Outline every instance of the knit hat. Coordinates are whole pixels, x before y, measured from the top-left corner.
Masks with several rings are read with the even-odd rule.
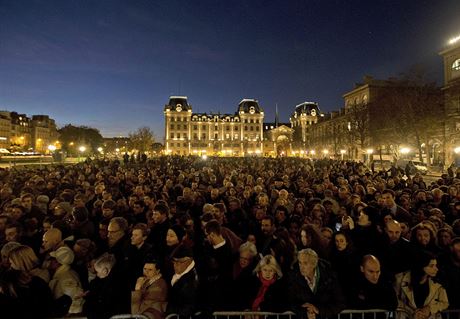
[[[185,231],[184,228],[179,225],[176,224],[170,227],[170,229],[175,233],[178,238],[178,239],[180,243],[185,235]]]
[[[37,203],[41,203],[45,204],[49,203],[49,197],[46,195],[39,195],[38,197],[37,195],[36,201]]]
[[[74,259],[74,252],[68,247],[64,246],[57,249],[57,250],[50,253],[50,256],[56,258],[56,259],[60,264],[65,265],[71,265]]]

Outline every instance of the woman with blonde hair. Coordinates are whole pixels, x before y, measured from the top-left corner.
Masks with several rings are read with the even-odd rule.
[[[21,310],[24,317],[37,318],[44,318],[54,314],[52,294],[48,285],[49,279],[49,273],[45,270],[39,268],[39,261],[33,250],[28,246],[21,245],[15,248],[10,252],[9,259],[12,271],[15,277],[14,284],[14,294],[16,295],[18,302],[22,305]]]
[[[285,301],[284,297],[285,293],[283,275],[280,267],[274,256],[270,255],[265,255],[259,262],[254,271],[254,276],[249,280],[247,289],[243,289],[239,292],[247,293],[247,300],[246,309],[249,309],[253,311],[258,311],[281,312],[286,311]]]

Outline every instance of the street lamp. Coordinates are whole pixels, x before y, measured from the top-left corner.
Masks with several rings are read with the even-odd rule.
[[[410,151],[410,149],[406,147],[404,147],[400,149],[400,152],[403,154],[408,154]]]
[[[81,154],[85,152],[86,151],[86,147],[85,146],[81,146],[77,149],[79,149],[79,153],[78,162],[80,162],[80,158]]]
[[[342,149],[340,150],[341,158],[342,162],[344,158],[344,154],[346,153],[346,150]]]
[[[460,154],[460,147],[456,147],[454,150],[455,154]]]
[[[56,150],[56,146],[54,145],[50,145],[49,144],[48,149],[50,152],[54,152]]]

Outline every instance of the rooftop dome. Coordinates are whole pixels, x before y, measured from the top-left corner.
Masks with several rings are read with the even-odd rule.
[[[239,104],[238,108],[238,112],[240,112],[242,111],[246,113],[259,113],[263,112],[263,110],[259,105],[258,101],[254,99],[243,99]]]
[[[303,114],[311,116],[319,116],[321,113],[319,109],[318,104],[314,102],[303,102],[295,107],[295,110],[292,116],[300,116]]]
[[[188,111],[190,108],[191,110],[191,105],[188,104],[188,101],[186,96],[170,96],[169,101],[169,103],[164,107],[167,108],[178,111]]]

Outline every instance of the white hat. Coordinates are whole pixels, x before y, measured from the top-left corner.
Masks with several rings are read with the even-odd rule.
[[[50,253],[50,256],[56,258],[56,259],[60,264],[71,265],[74,260],[74,252],[68,247],[64,246],[57,249],[57,250]]]

